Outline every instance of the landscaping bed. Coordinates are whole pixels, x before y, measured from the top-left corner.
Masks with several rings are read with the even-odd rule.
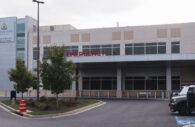
[[[98,102],[97,100],[90,100],[82,99],[68,98],[64,99],[59,99],[58,104],[57,106],[56,104],[56,100],[55,98],[51,98],[41,97],[39,101],[38,101],[31,99],[27,99],[27,110],[29,110],[32,112],[28,112],[28,114],[33,115],[46,115],[53,114],[64,113],[78,109],[89,105],[94,104]],[[19,100],[16,100],[15,104],[11,103],[13,102],[9,100],[2,100],[1,102],[4,104],[17,110],[19,109]]]

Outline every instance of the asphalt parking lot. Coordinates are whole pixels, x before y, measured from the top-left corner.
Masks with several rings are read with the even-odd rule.
[[[77,115],[71,116],[52,119],[24,119],[13,115],[7,112],[6,112],[0,108],[0,127],[56,127],[110,127],[157,127],[155,126],[162,127],[178,127],[177,122],[176,124],[175,114],[172,115],[169,110],[168,105],[168,101],[158,101],[138,100],[106,100],[107,104],[102,106]]]

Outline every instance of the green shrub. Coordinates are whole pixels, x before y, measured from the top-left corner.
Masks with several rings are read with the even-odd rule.
[[[60,104],[63,105],[68,106],[66,107],[74,106],[78,103],[77,102],[75,98],[67,98],[69,99],[61,100],[60,99]]]
[[[38,101],[42,102],[46,102],[47,100],[48,99],[44,96],[40,97],[40,100]]]
[[[56,98],[51,97],[53,98],[48,98],[47,102],[53,102],[51,103],[56,102]]]
[[[31,99],[30,98],[27,102],[27,106],[31,107],[35,107],[35,101]]]
[[[38,108],[40,110],[48,110],[49,108],[47,104],[45,103],[39,103]]]

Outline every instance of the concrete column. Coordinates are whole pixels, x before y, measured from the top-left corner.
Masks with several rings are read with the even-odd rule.
[[[72,81],[71,90],[71,97],[76,97],[76,81]]]
[[[82,52],[82,46],[83,45],[79,44],[78,49],[79,52]]]
[[[171,77],[172,79],[171,72],[171,64],[169,61],[166,66],[166,87],[168,91],[171,91],[172,80]]]
[[[125,55],[125,45],[126,44],[122,43],[120,45],[120,55]]]
[[[78,70],[78,90],[81,91],[82,91],[82,75],[81,70]]]
[[[121,98],[122,96],[122,72],[121,65],[118,65],[117,68],[117,94],[116,92],[117,98]]]

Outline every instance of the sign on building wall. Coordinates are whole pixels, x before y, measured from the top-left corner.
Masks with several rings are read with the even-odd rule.
[[[16,18],[12,17],[13,18],[0,18],[0,43],[14,42],[15,38],[15,34],[16,34],[15,30],[16,24]]]

